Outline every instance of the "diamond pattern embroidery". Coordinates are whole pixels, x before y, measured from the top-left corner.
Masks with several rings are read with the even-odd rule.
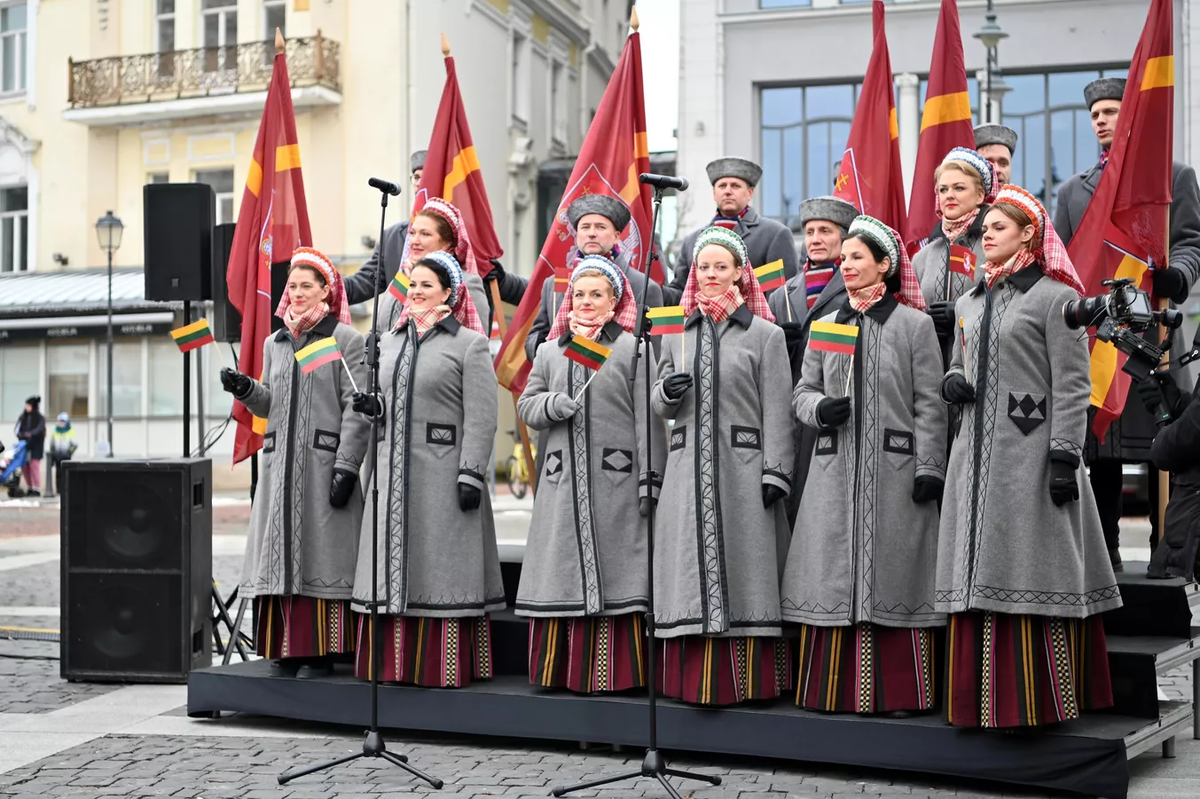
[[[1034,395],[1027,393],[1022,395],[1010,392],[1008,396],[1008,416],[1023,434],[1027,435],[1044,423],[1046,416],[1047,401],[1044,395]]]
[[[387,600],[386,613],[399,614],[407,610],[406,550],[407,542],[407,479],[409,424],[408,402],[410,398],[409,384],[416,365],[417,343],[407,332],[397,358],[393,380],[393,393],[392,410],[389,428],[392,438],[389,456],[389,476],[386,533],[383,537],[384,562],[388,564],[387,579],[384,593]]]
[[[713,634],[725,631],[728,625],[721,578],[723,571],[720,547],[720,504],[716,474],[715,432],[717,419],[715,375],[718,342],[715,327],[707,316],[701,321],[698,350],[699,378],[696,393],[697,434],[694,445],[697,451],[698,484],[697,511],[699,516],[703,564],[702,585],[706,600],[707,615],[703,622],[703,633]]]
[[[623,473],[632,473],[633,460],[632,455],[632,451],[610,448],[604,448],[602,451],[602,465],[605,470]]]
[[[569,446],[572,461],[576,533],[579,541],[585,605],[587,614],[597,614],[602,610],[603,604],[591,499],[591,485],[588,458],[588,401],[585,395],[583,408],[571,418]],[[569,372],[569,390],[573,392],[576,385],[582,386],[587,380],[586,368],[572,361],[568,364]]]

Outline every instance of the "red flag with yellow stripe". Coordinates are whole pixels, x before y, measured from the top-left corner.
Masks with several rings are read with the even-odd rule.
[[[271,265],[273,261],[287,261],[296,247],[311,244],[312,240],[301,172],[301,165],[286,57],[281,51],[275,56],[273,71],[248,173],[234,236],[227,273],[229,299],[242,316],[241,344],[238,367],[241,373],[257,378],[262,375],[264,342],[271,331]],[[237,425],[234,455],[235,464],[257,452],[262,446],[267,420],[255,417],[240,402],[235,402],[233,412]]]
[[[635,31],[628,38],[584,141],[525,294],[508,329],[495,363],[499,383],[515,393],[523,392],[531,365],[525,357],[525,340],[540,308],[541,290],[545,280],[554,278],[555,268],[565,265],[575,244],[565,210],[575,199],[586,194],[604,194],[620,199],[631,209],[631,222],[622,234],[618,245],[633,268],[641,268],[647,247],[651,247],[651,190],[638,181],[639,174],[650,171],[639,34]],[[662,268],[656,262],[651,272],[652,279],[662,283]]]
[[[1129,277],[1148,292],[1152,286],[1146,275],[1155,267],[1165,268],[1168,255],[1168,219],[1172,197],[1174,69],[1172,3],[1168,0],[1152,0],[1148,16],[1130,67],[1113,141],[1098,185],[1067,250],[1088,296],[1105,292],[1102,280]],[[1092,429],[1102,442],[1109,426],[1123,411],[1130,380],[1121,370],[1126,359],[1111,344],[1092,340],[1092,403],[1097,409]]]
[[[448,55],[444,58],[447,76],[429,144],[422,176],[414,201],[413,214],[418,213],[430,197],[439,197],[454,205],[462,214],[469,234],[480,274],[484,276],[492,271],[490,259],[502,257],[503,250],[497,238],[491,209],[466,115],[453,57]]]
[[[927,239],[937,223],[934,173],[948,152],[956,146],[974,148],[972,116],[961,34],[956,0],[942,0],[928,80],[916,161],[904,237],[911,254]]]

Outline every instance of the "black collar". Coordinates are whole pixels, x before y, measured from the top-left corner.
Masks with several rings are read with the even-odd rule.
[[[866,311],[865,315],[881,324],[885,322],[898,306],[898,302],[891,291],[887,291],[881,300]],[[843,324],[857,316],[859,312],[854,309],[850,303],[848,295],[845,301],[838,310],[836,318],[837,323]]]
[[[610,320],[601,330],[601,337],[611,341],[616,340],[624,331],[620,324],[614,320]],[[570,342],[574,335],[569,328],[559,337],[558,342],[560,346],[565,346]]]
[[[1021,292],[1026,293],[1040,280],[1045,276],[1040,262],[1034,263],[1000,281],[997,286],[1006,282],[1011,284]],[[980,293],[986,284],[986,279],[981,279],[971,291],[973,295]]]
[[[981,237],[982,233],[982,226],[987,212],[991,207],[986,204],[979,205],[979,212],[974,220],[967,230],[960,235],[959,241],[974,242],[978,241]],[[936,225],[930,237],[930,241],[937,239],[945,239],[945,234],[940,221]]]
[[[308,331],[320,338],[326,338],[333,335],[339,322],[337,317],[332,311]],[[275,335],[276,341],[286,341],[292,338],[290,332],[285,325]]]
[[[744,304],[740,306],[728,317],[729,321],[736,323],[745,329],[750,327],[754,315],[747,305]],[[690,327],[701,319],[703,315],[698,307],[687,319],[685,323],[685,327]]]
[[[434,327],[439,327],[451,335],[456,335],[462,325],[453,314],[449,314],[439,321]]]

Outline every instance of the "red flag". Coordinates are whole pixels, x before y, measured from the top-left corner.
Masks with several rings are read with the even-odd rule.
[[[447,74],[428,149],[420,183],[414,200],[413,215],[420,211],[429,197],[440,197],[451,203],[461,212],[468,231],[481,277],[493,271],[490,259],[502,257],[503,252],[496,235],[493,218],[462,99],[453,57],[447,55],[444,60]]]
[[[873,0],[874,44],[833,195],[853,204],[862,213],[876,218],[896,230],[903,230],[906,215],[903,182],[900,160],[894,86],[884,22],[885,10],[882,0]]]
[[[976,260],[974,252],[968,247],[952,244],[950,248],[949,271],[960,274],[974,280],[976,272]]]
[[[937,223],[934,173],[948,152],[956,146],[975,147],[967,79],[956,0],[942,0],[928,81],[919,142],[904,238],[910,253],[918,249],[929,236]]]
[[[272,76],[247,178],[234,236],[227,273],[229,299],[242,316],[241,345],[238,367],[240,372],[258,378],[262,376],[264,343],[271,330],[271,265],[273,260],[286,261],[297,247],[311,244],[312,240],[301,172],[301,165],[286,57],[280,53],[275,56]],[[238,425],[234,451],[234,463],[240,462],[261,449],[267,421],[254,416],[240,403],[234,402],[233,416]]]
[[[555,275],[555,267],[564,265],[574,244],[566,216],[566,209],[572,201],[585,194],[605,194],[620,199],[630,207],[633,216],[619,244],[633,268],[640,268],[644,260],[645,248],[651,246],[651,190],[638,182],[638,174],[649,171],[649,163],[639,34],[635,31],[628,38],[585,139],[524,297],[514,316],[495,363],[499,383],[515,393],[523,391],[531,365],[525,357],[525,340],[540,307],[542,284]],[[661,267],[656,262],[650,276],[658,282],[662,281]]]
[[[1169,211],[1172,195],[1174,59],[1172,3],[1168,0],[1153,0],[1129,70],[1114,137],[1101,178],[1067,250],[1088,296],[1104,292],[1103,279],[1131,277],[1139,287],[1150,269],[1167,265]],[[1109,426],[1123,411],[1130,380],[1121,370],[1127,358],[1110,344],[1092,339],[1092,404],[1098,408],[1092,429],[1102,442]]]

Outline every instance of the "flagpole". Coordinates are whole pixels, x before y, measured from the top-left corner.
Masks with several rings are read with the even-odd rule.
[[[1157,503],[1158,523],[1157,537],[1160,543],[1164,535],[1166,520],[1166,511],[1169,500],[1169,472],[1160,469],[1159,474]],[[1170,206],[1168,205],[1165,237],[1164,242],[1164,268],[1169,268],[1170,230]],[[1158,310],[1163,311],[1169,309],[1170,303],[1169,299],[1160,297],[1158,301]],[[1163,352],[1160,369],[1168,369],[1170,350]],[[1159,338],[1160,342],[1164,340],[1168,334],[1167,328],[1159,321]]]
[[[342,363],[347,376],[349,378],[352,387],[355,392],[360,391],[354,379],[352,374],[349,369],[344,358],[339,358],[339,360]]]
[[[516,424],[529,477],[530,489],[533,495],[536,496],[538,474],[535,469],[535,462],[528,428],[522,420],[518,410],[518,396],[514,393],[510,392],[516,413]],[[506,339],[508,324],[502,308],[502,301],[496,279],[489,282],[497,323],[499,327],[501,342]]]

